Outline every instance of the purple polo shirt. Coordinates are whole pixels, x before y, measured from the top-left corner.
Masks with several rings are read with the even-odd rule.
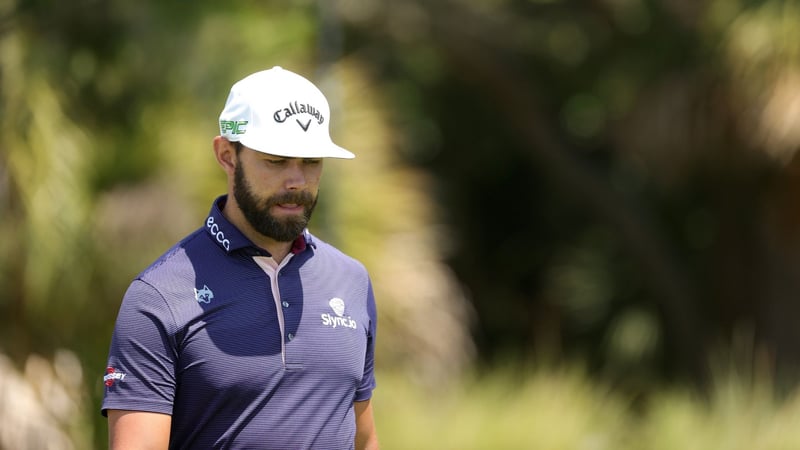
[[[375,386],[373,370],[376,323],[376,308],[369,276],[363,265],[305,231],[295,242],[292,253],[277,266],[265,251],[255,246],[220,213],[226,197],[220,197],[214,203],[204,225],[176,245],[145,270],[131,284],[122,301],[110,347],[102,412],[113,409],[157,412],[172,415],[170,449],[244,448],[249,449],[350,449],[354,446],[355,424],[353,402],[369,399]]]

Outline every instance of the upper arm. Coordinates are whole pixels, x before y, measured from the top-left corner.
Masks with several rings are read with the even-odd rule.
[[[102,410],[117,410],[146,411],[171,414],[176,390],[176,366],[178,353],[175,334],[178,329],[167,301],[153,285],[137,279],[129,287],[122,301],[112,337],[104,380],[105,388]]]
[[[356,450],[378,450],[379,446],[374,421],[371,400],[354,402],[354,407],[356,419],[356,439],[355,446]]]
[[[109,446],[110,450],[156,450],[167,449],[169,444],[171,421],[171,416],[166,414],[139,411],[117,410],[108,410]]]

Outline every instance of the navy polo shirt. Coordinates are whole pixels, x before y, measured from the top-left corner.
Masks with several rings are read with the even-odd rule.
[[[325,449],[348,449],[354,446],[355,424],[353,402],[370,399],[375,383],[373,371],[376,310],[370,279],[363,265],[305,231],[295,242],[292,251],[278,266],[267,252],[255,246],[220,213],[226,197],[222,196],[215,201],[203,226],[165,253],[132,282],[122,301],[110,347],[102,408],[156,412],[172,415],[170,448]]]

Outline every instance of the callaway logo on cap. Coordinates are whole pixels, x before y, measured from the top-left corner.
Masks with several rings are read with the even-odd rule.
[[[231,141],[237,141],[254,150],[278,156],[304,158],[317,158],[328,157],[350,159],[356,157],[353,153],[333,143],[329,133],[329,105],[323,93],[313,83],[299,75],[277,66],[270,69],[251,74],[233,85],[219,120],[221,136]]]

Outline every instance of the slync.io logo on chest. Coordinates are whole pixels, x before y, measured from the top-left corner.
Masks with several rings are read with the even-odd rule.
[[[335,297],[330,300],[329,304],[335,315],[333,315],[326,313],[321,314],[322,324],[333,328],[337,328],[341,327],[355,329],[357,328],[357,322],[349,316],[345,316],[345,303],[341,298]]]

